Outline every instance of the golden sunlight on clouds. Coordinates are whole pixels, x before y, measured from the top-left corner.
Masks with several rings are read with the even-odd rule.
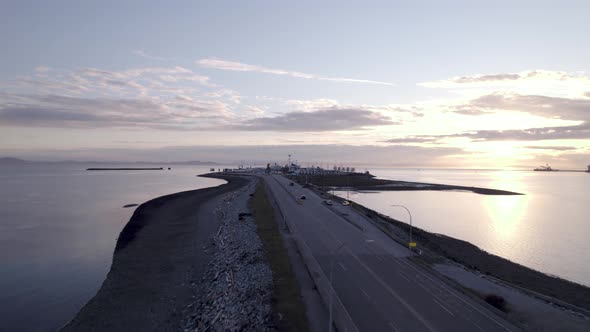
[[[529,95],[539,95],[572,98],[576,98],[583,97],[588,90],[590,85],[590,79],[586,73],[569,73],[560,71],[540,70],[531,70],[508,74],[483,75],[461,76],[446,80],[419,83],[420,86],[432,88],[438,88],[458,90],[454,93],[460,93],[464,96],[471,97],[483,94],[491,90],[496,91],[509,91],[520,94]]]

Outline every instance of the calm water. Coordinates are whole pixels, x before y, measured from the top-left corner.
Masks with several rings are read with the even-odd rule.
[[[220,185],[222,180],[194,177],[209,170],[205,167],[171,166],[173,170],[157,171],[134,171],[88,172],[85,165],[29,165],[22,167],[0,166],[0,331],[54,331],[69,320],[97,291],[109,270],[115,243],[119,233],[136,208],[122,208],[124,204],[140,203],[159,196],[180,191]]]
[[[459,192],[442,192],[428,191],[406,192],[350,193],[350,199],[377,211],[403,221],[409,221],[409,216],[405,210],[391,205],[404,205],[411,211],[414,225],[426,230],[447,235],[470,242],[487,251],[537,270],[590,286],[590,202],[590,174],[586,173],[514,171],[436,170],[406,170],[376,169],[371,172],[381,178],[434,183],[476,186],[514,191],[526,194],[522,196],[490,196]],[[340,195],[346,196],[346,192],[339,192]]]

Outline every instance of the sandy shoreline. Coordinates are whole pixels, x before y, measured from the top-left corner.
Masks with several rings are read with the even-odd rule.
[[[140,205],[120,234],[116,246],[110,271],[98,292],[61,331],[156,331],[182,330],[182,311],[191,301],[191,292],[187,291],[191,282],[200,278],[210,258],[205,249],[201,250],[218,228],[216,220],[201,220],[199,212],[202,206],[219,196],[238,189],[248,184],[251,180],[232,176],[228,177],[218,176],[229,183],[214,187],[177,193],[156,198]]]

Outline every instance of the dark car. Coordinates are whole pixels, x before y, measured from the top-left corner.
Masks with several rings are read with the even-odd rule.
[[[294,183],[292,182],[288,185],[290,186],[294,186]]]
[[[301,200],[305,200],[306,198],[306,196],[305,195],[301,195],[300,198]]]

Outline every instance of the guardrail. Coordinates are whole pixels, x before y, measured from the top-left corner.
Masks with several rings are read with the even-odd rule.
[[[482,275],[481,276],[490,280],[494,282],[502,284],[505,286],[512,287],[521,291],[531,296],[554,304],[578,313],[586,317],[590,317],[590,311],[585,309],[563,301],[550,296],[545,295],[512,283],[503,280],[489,275]]]

